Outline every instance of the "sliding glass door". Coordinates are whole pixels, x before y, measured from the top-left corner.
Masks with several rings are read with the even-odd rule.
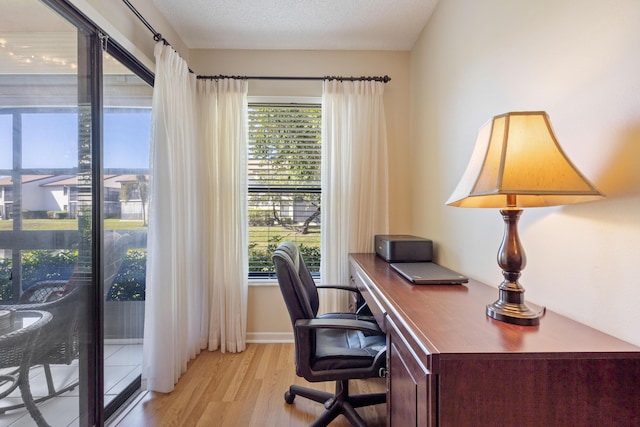
[[[3,0],[0,18],[0,425],[100,425],[139,383],[144,306],[148,160],[152,76],[63,0]]]
[[[31,356],[5,361],[2,367],[6,376],[18,368],[17,381],[28,381],[32,397],[21,386],[2,399],[0,424],[25,423],[31,418],[39,424],[66,425],[73,423],[88,425],[94,411],[89,402],[96,371],[89,369],[94,359],[96,339],[92,326],[96,311],[93,303],[93,285],[99,272],[95,248],[96,240],[96,136],[93,131],[96,99],[92,99],[95,75],[88,57],[92,48],[92,37],[36,0],[8,1],[9,10],[4,3],[0,30],[3,47],[0,81],[0,115],[2,119],[2,166],[0,170],[3,198],[3,218],[0,222],[0,251],[2,255],[2,310],[17,318],[23,313],[49,313],[52,318],[34,336],[15,341],[11,346],[22,347],[22,352]],[[24,321],[9,332],[19,334],[29,327]],[[2,385],[6,392],[16,383],[8,379]],[[0,352],[7,354],[11,349],[3,346]],[[38,317],[30,317],[28,322],[36,322]]]
[[[123,403],[131,392],[139,387],[142,358],[142,345],[144,318],[148,208],[149,162],[149,150],[151,119],[152,86],[110,53],[103,53],[103,60],[103,134],[104,204],[103,209],[105,269],[104,294],[104,363],[105,367],[104,397],[108,415]]]

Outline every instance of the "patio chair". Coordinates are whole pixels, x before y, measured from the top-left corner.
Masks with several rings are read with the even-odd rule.
[[[44,401],[73,389],[78,385],[78,380],[60,389],[55,388],[52,377],[50,365],[69,364],[78,357],[79,351],[78,328],[82,310],[87,297],[87,292],[91,285],[90,276],[86,277],[82,272],[76,269],[69,280],[56,280],[40,282],[30,287],[21,295],[18,304],[0,306],[3,310],[37,310],[50,312],[53,318],[42,330],[35,345],[31,360],[31,366],[43,365],[48,391],[47,395],[34,400],[35,404]],[[127,250],[128,235],[122,235],[116,232],[107,232],[105,236],[104,244],[105,252],[104,293],[108,291],[120,268]],[[0,414],[8,410],[23,407],[23,403],[0,408]]]
[[[10,312],[10,322],[0,335],[0,369],[9,368],[16,368],[13,371],[0,375],[0,382],[12,384],[0,393],[0,399],[3,399],[19,387],[24,404],[19,406],[26,406],[31,416],[38,427],[49,427],[33,400],[29,380],[29,369],[35,344],[43,327],[51,321],[52,317],[50,313],[42,311],[18,310]],[[24,320],[29,320],[25,324]]]

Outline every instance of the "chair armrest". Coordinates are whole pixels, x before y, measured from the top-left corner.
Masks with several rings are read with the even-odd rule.
[[[367,303],[362,296],[361,292],[358,288],[353,286],[337,285],[319,285],[315,287],[318,289],[332,289],[343,290],[351,292],[356,294],[359,299],[358,303],[361,305],[355,310],[357,314],[361,314],[365,316],[373,316],[369,308]]]
[[[348,291],[353,292],[359,293],[361,292],[357,288],[352,286],[338,285],[317,285],[316,288],[319,289],[335,289]]]
[[[75,288],[68,292],[55,298],[51,299],[49,297],[53,292],[57,292],[64,288],[67,281],[44,281],[30,287],[22,294],[17,304],[12,304],[0,305],[0,309],[7,310],[41,310],[45,311],[60,310],[67,310],[79,302],[80,288]],[[36,288],[33,292],[29,292],[32,288]]]
[[[376,323],[364,320],[348,319],[319,319],[299,319],[295,324],[295,328],[300,330],[319,329],[342,329],[357,330],[370,333],[384,335]]]
[[[68,280],[48,280],[46,281],[42,281],[35,284],[26,289],[20,297],[19,302],[21,304],[34,304],[47,302],[50,296],[54,292],[60,292],[64,289],[68,282]]]

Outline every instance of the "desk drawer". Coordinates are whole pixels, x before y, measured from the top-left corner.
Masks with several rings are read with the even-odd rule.
[[[437,408],[436,379],[425,365],[431,363],[431,356],[423,354],[407,331],[401,324],[395,323],[391,316],[387,316],[386,320],[387,328],[387,363],[389,371],[387,387],[388,421],[391,426],[406,426],[437,427]]]

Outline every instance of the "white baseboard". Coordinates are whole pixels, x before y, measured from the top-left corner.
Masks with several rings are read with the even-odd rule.
[[[247,343],[258,343],[262,344],[269,343],[294,343],[293,332],[280,332],[276,333],[264,332],[248,332],[246,338]]]

